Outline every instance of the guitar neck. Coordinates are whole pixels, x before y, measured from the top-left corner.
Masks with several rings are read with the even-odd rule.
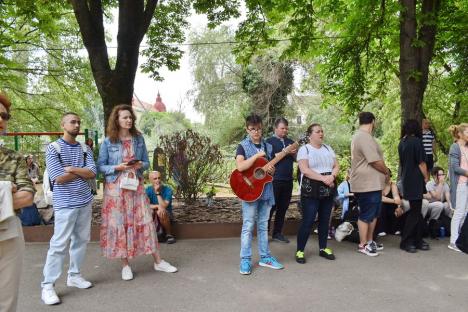
[[[272,165],[274,166],[286,156],[289,154],[284,150],[276,154],[276,156],[270,161],[269,161],[267,165]],[[296,149],[298,145],[297,143],[293,143],[293,144],[288,146],[288,148],[295,146]]]

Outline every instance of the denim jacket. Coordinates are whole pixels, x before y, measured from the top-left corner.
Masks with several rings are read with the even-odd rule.
[[[106,137],[100,147],[99,155],[97,163],[98,169],[99,172],[104,174],[106,182],[115,182],[120,172],[115,170],[115,167],[123,162],[122,157],[123,152],[122,149],[122,145],[120,141],[113,143]],[[135,159],[141,160],[143,163],[143,167],[137,170],[137,177],[143,177],[143,172],[149,168],[149,160],[146,145],[142,135],[132,137],[133,148],[135,155]]]

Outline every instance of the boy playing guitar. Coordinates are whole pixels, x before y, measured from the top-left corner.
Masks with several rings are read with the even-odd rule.
[[[240,274],[247,275],[251,273],[251,263],[252,253],[251,249],[252,237],[252,233],[254,226],[256,220],[257,223],[257,234],[259,255],[260,257],[259,265],[275,269],[283,269],[284,267],[275,257],[271,256],[268,244],[268,222],[270,210],[274,202],[272,183],[270,182],[264,185],[263,191],[260,197],[253,201],[242,201],[242,214],[243,222],[241,235],[240,268]],[[247,136],[238,146],[236,153],[236,167],[238,171],[242,172],[247,170],[252,167],[257,159],[265,157],[272,159],[272,146],[262,138],[262,120],[260,116],[253,114],[246,118],[246,128]],[[264,168],[271,176],[274,172],[274,164],[265,164]]]

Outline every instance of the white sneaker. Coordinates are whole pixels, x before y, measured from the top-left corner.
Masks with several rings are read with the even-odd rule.
[[[459,252],[461,252],[461,250],[454,244],[450,243],[448,246],[449,249]]]
[[[377,234],[379,237],[383,237],[386,236],[386,232],[381,232]]]
[[[122,279],[128,281],[133,279],[133,274],[131,269],[130,266],[127,265],[122,268]]]
[[[53,285],[51,284],[47,284],[42,288],[42,292],[41,297],[42,301],[47,305],[52,305],[59,304],[60,302],[60,300],[56,293]]]
[[[93,285],[92,283],[86,280],[80,275],[69,275],[67,281],[67,286],[72,287],[76,287],[80,289],[86,289],[92,287]]]
[[[174,273],[178,271],[178,269],[167,262],[163,260],[160,260],[162,261],[158,264],[154,263],[154,269],[157,271],[161,271],[169,273]]]

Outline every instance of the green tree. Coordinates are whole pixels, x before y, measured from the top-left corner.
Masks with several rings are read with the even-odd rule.
[[[293,1],[247,1],[247,17],[237,33],[237,38],[243,42],[238,48],[241,59],[248,60],[252,55],[263,54],[263,50],[272,46],[282,47],[284,58],[314,60],[319,64],[317,68],[321,76],[321,89],[327,103],[340,103],[344,105],[346,113],[353,113],[375,100],[385,97],[389,81],[396,76],[400,83],[401,120],[411,118],[421,119],[424,114],[423,101],[431,73],[438,65],[432,60],[442,57],[452,70],[458,73],[444,73],[456,77],[454,82],[459,93],[465,93],[465,88],[458,84],[463,82],[466,76],[466,41],[468,13],[466,1],[410,0],[402,0],[398,2],[360,0],[362,1],[338,0],[313,2],[309,0],[297,0]],[[452,108],[452,115],[460,117],[460,110],[467,99],[464,95],[460,102]],[[287,37],[286,41],[276,40]]]

